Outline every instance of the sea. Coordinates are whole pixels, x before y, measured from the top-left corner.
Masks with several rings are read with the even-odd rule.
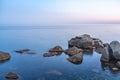
[[[105,43],[109,43],[115,40],[120,41],[120,24],[83,24],[79,25],[65,25],[45,26],[0,26],[0,51],[6,52],[10,53],[11,57],[8,61],[0,62],[0,80],[8,80],[4,77],[10,72],[13,72],[18,74],[20,78],[16,80],[120,80],[120,71],[113,71],[110,65],[104,65],[100,62],[101,54],[97,53],[98,52],[93,51],[93,53],[84,54],[83,56],[83,60],[81,64],[74,64],[68,61],[67,59],[69,56],[63,53],[61,55],[57,56],[47,57],[43,57],[43,53],[45,53],[51,48],[57,45],[61,45],[63,49],[68,49],[68,41],[72,38],[85,34],[88,34],[92,36],[90,37],[98,38],[104,42]],[[30,49],[33,53],[22,53],[24,54],[16,53],[15,50],[27,49],[26,48]]]

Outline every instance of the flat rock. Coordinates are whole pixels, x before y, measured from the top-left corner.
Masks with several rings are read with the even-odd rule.
[[[5,61],[9,59],[10,59],[10,54],[9,53],[0,51],[0,61]]]
[[[15,52],[20,53],[24,53],[30,51],[30,49],[22,49],[20,50],[15,50]]]
[[[6,75],[7,80],[8,79],[18,79],[19,77],[16,73],[10,72]]]
[[[50,49],[49,52],[63,52],[64,51],[61,46],[57,45],[59,46],[56,46]]]
[[[64,51],[67,55],[72,56],[79,53],[83,51],[83,50],[76,47],[72,47],[72,48],[67,49]]]

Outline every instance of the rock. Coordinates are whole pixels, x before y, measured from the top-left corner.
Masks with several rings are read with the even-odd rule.
[[[18,79],[19,77],[16,73],[10,72],[6,75],[7,80],[8,79]]]
[[[52,48],[47,52],[49,53],[44,53],[43,56],[45,57],[49,57],[62,54],[63,51],[64,53],[64,51],[61,46],[56,46]]]
[[[74,64],[78,64],[82,63],[83,57],[83,53],[81,52],[68,58],[67,59],[68,61],[74,63]]]
[[[103,42],[99,39],[95,38],[91,38],[93,39],[94,47],[97,48],[101,48],[99,47],[103,48],[104,47]]]
[[[49,57],[59,54],[56,52],[47,52],[49,53],[44,53],[43,56],[45,57]]]
[[[56,46],[52,48],[48,51],[51,52],[63,52],[64,51],[61,46]]]
[[[110,54],[112,54],[112,51],[109,44],[105,43],[107,44],[104,44],[104,47],[102,51],[103,51],[102,54],[100,61],[101,60],[103,62],[109,62],[110,60]]]
[[[11,56],[10,55],[9,53],[4,52],[0,51],[0,61],[4,61],[9,60]]]
[[[30,49],[23,49],[21,50],[15,50],[15,52],[20,53],[24,53],[30,51]]]
[[[115,59],[120,60],[120,43],[117,41],[112,41],[110,44],[110,48],[111,46],[113,53],[113,57],[114,55]]]
[[[120,61],[117,61],[116,66],[120,68]]]
[[[89,36],[91,35],[83,34],[85,35],[78,36],[74,38],[73,38],[70,40],[68,42],[69,47],[73,47],[73,46],[84,49],[85,47],[85,49],[88,48],[93,48],[93,39]]]
[[[67,55],[72,56],[79,53],[83,51],[82,49],[78,49],[77,47],[74,47],[67,49],[64,51]]]

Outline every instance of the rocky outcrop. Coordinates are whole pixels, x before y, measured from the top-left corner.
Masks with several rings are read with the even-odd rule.
[[[71,47],[75,46],[79,48],[86,49],[90,49],[96,47],[94,48],[103,47],[103,43],[100,39],[94,38],[93,39],[90,35],[86,34],[83,34],[85,35],[78,36],[74,38],[73,38],[70,40],[68,42],[69,47]]]
[[[0,51],[0,61],[4,61],[9,60],[11,56],[10,55],[9,53]]]
[[[93,48],[93,44],[92,39],[90,36],[91,35],[83,34],[85,35],[78,36],[74,38],[73,38],[70,40],[68,42],[69,47],[73,47],[74,46],[80,48],[86,48],[84,49],[89,48]]]
[[[10,72],[6,75],[7,80],[8,79],[18,79],[19,77],[16,73]]]
[[[83,51],[83,50],[76,47],[72,47],[72,48],[67,49],[63,52],[70,56],[72,56],[79,53]]]
[[[110,44],[110,48],[111,46],[113,53],[113,57],[114,55],[115,59],[120,60],[120,43],[117,41],[112,41]]]
[[[30,49],[22,49],[20,50],[15,50],[15,52],[20,53],[24,53],[30,51]]]
[[[82,62],[83,58],[83,53],[81,52],[68,58],[67,59],[68,61],[73,63],[76,64],[80,64]]]
[[[63,51],[64,53],[64,51],[61,46],[56,46],[52,48],[48,51],[48,52],[43,54],[44,57],[49,57],[57,55],[60,55]]]

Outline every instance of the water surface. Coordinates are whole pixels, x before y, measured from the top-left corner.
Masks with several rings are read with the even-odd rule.
[[[47,26],[27,27],[9,27],[11,26],[4,27],[0,26],[0,50],[3,51],[9,52],[11,55],[11,59],[8,61],[0,63],[0,80],[7,80],[4,78],[7,73],[12,71],[13,72],[17,73],[21,76],[19,80],[120,80],[120,72],[111,72],[113,71],[109,69],[109,66],[107,69],[103,70],[100,60],[101,54],[99,54],[95,52],[92,54],[88,54],[84,55],[84,58],[82,63],[77,65],[69,62],[65,59],[69,57],[63,53],[63,55],[46,58],[41,55],[46,52],[51,48],[57,45],[61,45],[64,49],[68,49],[68,40],[69,40],[73,37],[84,34],[89,34],[94,37],[99,38],[104,42],[107,43],[111,42],[112,40],[116,40],[120,41],[120,25],[113,25],[109,25],[105,24],[107,25],[81,25],[73,26],[75,25],[69,26]],[[33,55],[27,54],[19,54],[14,52],[14,50],[25,49],[23,48],[28,48],[37,53]]]

